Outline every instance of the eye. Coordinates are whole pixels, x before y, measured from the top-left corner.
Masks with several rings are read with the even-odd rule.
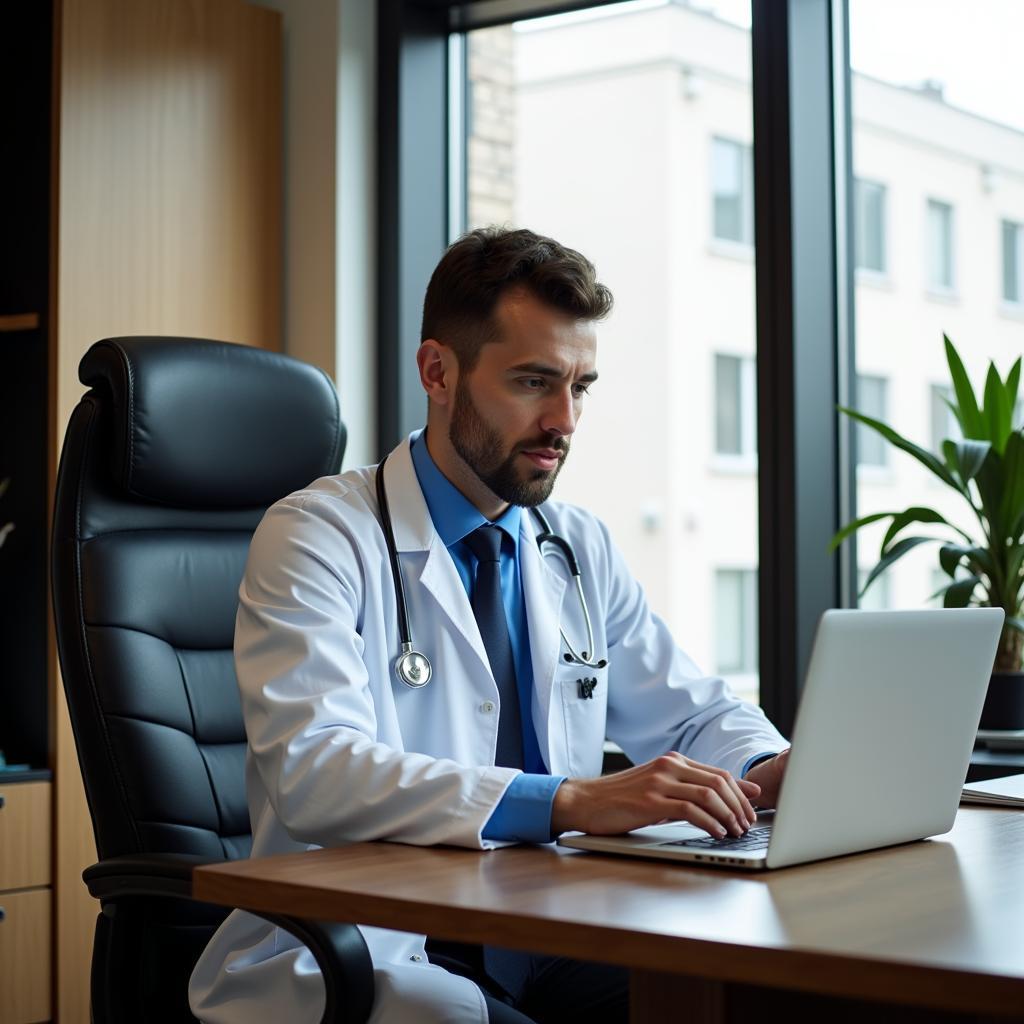
[[[529,390],[538,390],[543,389],[546,385],[545,379],[541,377],[522,378],[521,381],[522,385]]]
[[[575,397],[581,397],[590,393],[590,384],[578,383],[573,388]]]

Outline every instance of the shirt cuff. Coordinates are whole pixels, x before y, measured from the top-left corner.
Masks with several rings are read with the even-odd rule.
[[[546,843],[553,841],[551,826],[552,809],[556,791],[566,777],[525,773],[516,776],[511,782],[482,830],[482,839],[517,842]]]
[[[740,775],[740,779],[745,778],[749,770],[762,761],[770,759],[776,756],[780,752],[774,751],[775,752],[760,753],[755,755],[747,760],[742,769]]]

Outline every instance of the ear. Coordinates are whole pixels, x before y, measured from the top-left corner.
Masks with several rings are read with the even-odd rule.
[[[430,401],[442,406],[447,406],[453,401],[458,377],[458,366],[456,357],[451,348],[434,339],[427,339],[422,342],[417,352],[417,363],[421,383]]]

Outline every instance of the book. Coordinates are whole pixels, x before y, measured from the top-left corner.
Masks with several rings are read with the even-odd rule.
[[[1024,808],[1024,776],[1020,774],[977,782],[964,784],[961,796],[961,803],[978,804],[992,806]]]

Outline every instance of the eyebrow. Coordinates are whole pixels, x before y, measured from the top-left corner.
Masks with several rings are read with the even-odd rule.
[[[554,379],[562,379],[564,375],[555,368],[539,363],[525,363],[510,368],[508,373],[530,373]],[[590,371],[577,378],[579,382],[592,383],[598,379],[598,371]]]

